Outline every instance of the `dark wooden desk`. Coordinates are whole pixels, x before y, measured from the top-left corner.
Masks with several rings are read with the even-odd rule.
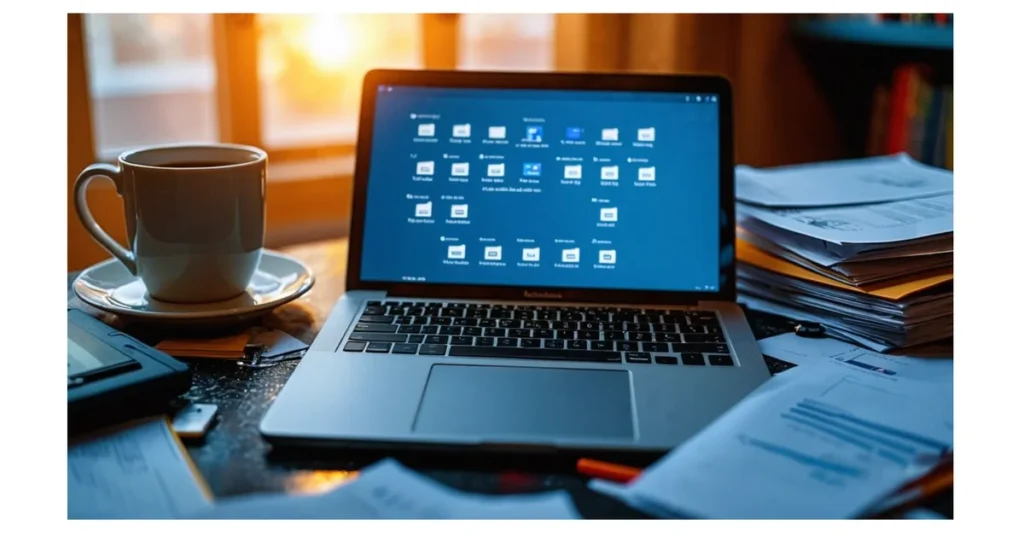
[[[456,458],[427,457],[401,452],[325,451],[285,452],[275,451],[259,436],[258,425],[265,412],[294,369],[296,362],[288,362],[266,369],[241,368],[233,362],[203,360],[193,362],[193,385],[186,397],[192,401],[219,405],[220,418],[203,443],[189,444],[188,449],[215,496],[219,498],[257,492],[296,492],[311,491],[351,477],[352,471],[383,457],[393,457],[441,482],[463,490],[484,493],[526,492],[562,488],[571,494],[581,514],[593,518],[636,518],[644,515],[602,495],[589,491],[584,480],[574,472],[573,460],[549,457],[475,456]],[[315,272],[316,284],[308,294],[266,315],[262,320],[263,324],[281,329],[310,343],[344,290],[348,244],[347,240],[335,240],[287,248],[283,250],[307,263]],[[148,343],[183,335],[179,330],[123,323],[122,319],[102,314],[82,304],[70,289],[74,274],[69,275],[69,304],[82,308]],[[795,322],[779,317],[751,312],[748,316],[757,338],[763,338],[793,329]],[[952,493],[936,502],[936,510],[952,517]]]

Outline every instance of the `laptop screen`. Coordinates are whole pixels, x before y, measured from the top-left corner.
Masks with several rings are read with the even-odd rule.
[[[719,171],[719,98],[714,94],[570,90],[472,89],[432,87],[378,86],[364,221],[361,280],[377,282],[661,291],[717,292],[720,284]]]

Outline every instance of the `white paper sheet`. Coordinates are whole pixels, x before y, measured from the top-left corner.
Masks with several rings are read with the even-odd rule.
[[[580,517],[567,493],[559,491],[522,495],[491,496],[467,493],[443,486],[428,478],[410,470],[393,460],[387,459],[361,471],[359,477],[323,494],[298,496],[277,494],[264,494],[220,501],[214,507],[195,512],[195,517],[214,519],[574,519]]]
[[[164,418],[148,421],[107,435],[68,446],[68,519],[162,519],[179,518],[189,512],[207,506],[208,500],[204,486],[196,480],[191,464]]]
[[[707,428],[649,468],[618,495],[653,515],[679,517],[766,519],[847,518],[859,516],[906,481],[922,475],[953,449],[953,407],[951,386],[880,374],[833,359],[776,375]]]
[[[741,166],[736,167],[736,198],[742,202],[769,207],[816,207],[850,205],[887,202],[933,196],[953,193],[953,171],[927,166],[916,161],[905,154],[851,160],[824,162],[764,169]]]
[[[941,196],[877,204],[842,207],[769,210],[747,206],[743,209],[744,217],[753,217],[780,228],[835,244],[878,244],[913,240],[953,232],[953,194]]]
[[[282,331],[278,330],[272,330],[260,333],[252,338],[251,342],[265,345],[267,349],[263,354],[263,358],[272,358],[301,351],[308,348],[309,345]]]
[[[757,341],[763,354],[798,365],[810,365],[831,359],[862,367],[886,375],[952,385],[953,379],[953,359],[933,358],[921,358],[886,355],[831,338],[811,338],[801,337],[792,332]]]

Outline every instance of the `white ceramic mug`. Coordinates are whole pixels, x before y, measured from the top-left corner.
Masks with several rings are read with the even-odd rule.
[[[191,303],[220,301],[242,294],[256,270],[262,251],[265,228],[265,184],[267,156],[261,149],[244,145],[210,144],[157,146],[128,151],[118,156],[117,165],[102,163],[92,164],[80,173],[75,182],[75,205],[78,216],[87,231],[134,275],[140,276],[151,298],[168,302]],[[124,203],[129,249],[124,248],[103,231],[90,213],[86,199],[86,187],[94,177],[105,177],[113,182]]]

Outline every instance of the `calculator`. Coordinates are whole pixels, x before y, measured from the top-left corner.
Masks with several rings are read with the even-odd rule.
[[[187,365],[160,351],[104,323],[81,310],[68,308],[68,339],[67,374],[69,431],[82,431],[104,425],[168,411],[173,401],[190,387],[191,376]]]

